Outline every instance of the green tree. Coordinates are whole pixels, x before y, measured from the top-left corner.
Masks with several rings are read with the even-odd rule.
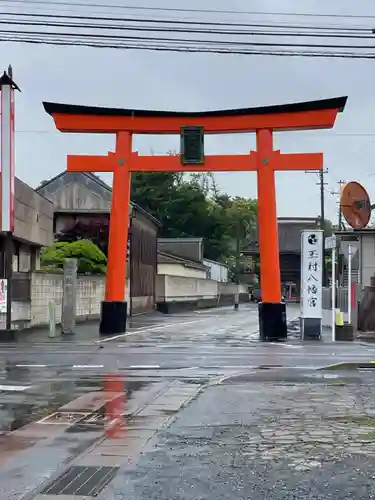
[[[257,202],[256,200],[239,197],[229,198],[223,197],[222,202],[224,202],[227,225],[227,233],[230,237],[230,242],[226,262],[235,277],[236,274],[248,274],[256,270],[256,263],[251,257],[242,255],[242,250],[246,249],[251,241],[257,238]]]
[[[131,197],[133,201],[149,212],[162,223],[161,237],[203,237],[204,243],[205,256],[213,260],[219,260],[224,262],[236,252],[236,244],[238,220],[241,228],[241,248],[253,232],[256,225],[256,201],[237,197],[233,199],[227,195],[219,192],[213,173],[197,173],[184,176],[180,173],[166,172],[143,173],[133,173],[132,182]]]
[[[153,173],[137,173],[132,176],[132,187],[131,194],[132,200],[150,213],[162,223],[161,237],[203,237],[206,257],[216,260],[225,252],[225,222],[220,213],[205,194],[205,190],[197,176],[185,180],[179,173],[161,172]]]
[[[250,241],[256,237],[257,229],[257,201],[252,199],[236,197],[230,200],[229,205],[227,202],[226,213],[228,220],[231,237],[236,241],[239,236],[241,248],[247,245]]]
[[[62,270],[66,258],[76,258],[78,261],[78,273],[87,274],[98,274],[102,275],[106,273],[106,269],[107,259],[104,253],[93,243],[89,240],[82,239],[70,243],[64,242],[58,242],[51,246],[44,249],[41,255],[41,266],[42,270]]]
[[[324,237],[328,237],[332,235],[333,233],[333,229],[334,229],[333,225],[331,221],[327,219],[324,219],[323,228],[321,222],[321,218],[319,215],[317,218],[317,223],[319,227],[324,229]]]

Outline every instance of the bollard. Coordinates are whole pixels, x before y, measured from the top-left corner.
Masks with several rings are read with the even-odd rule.
[[[342,326],[344,325],[343,314],[340,309],[336,309],[335,311],[336,317],[336,326]]]
[[[236,290],[234,298],[234,309],[237,310],[238,310],[239,306],[239,287],[240,286],[236,285]]]
[[[61,324],[61,331],[62,335],[74,335],[76,323],[76,307],[77,273],[77,259],[70,258],[65,260],[64,264],[63,287],[62,307]]]
[[[56,308],[54,300],[50,300],[48,304],[48,310],[49,330],[49,338],[55,338],[56,336]]]

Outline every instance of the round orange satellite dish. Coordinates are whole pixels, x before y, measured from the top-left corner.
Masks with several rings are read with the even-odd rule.
[[[345,219],[350,226],[354,229],[362,229],[366,227],[370,220],[371,214],[371,205],[369,196],[366,190],[360,183],[354,181],[345,185],[342,189],[340,199],[340,208]]]

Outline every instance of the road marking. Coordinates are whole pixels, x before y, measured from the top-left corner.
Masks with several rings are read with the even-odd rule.
[[[104,365],[73,365],[72,369],[85,369],[100,368],[104,368]]]
[[[15,366],[19,368],[45,368],[49,365],[41,364],[16,364]]]
[[[162,367],[159,365],[131,365],[130,364],[129,369],[159,369]]]
[[[113,336],[95,341],[95,344],[99,344],[122,338],[140,333],[149,332],[160,330],[167,328],[178,327],[186,325],[198,323],[206,321],[213,318],[206,318],[206,319],[183,322],[170,324],[164,324],[152,327],[140,328],[134,331],[118,335]]]
[[[19,392],[25,391],[31,387],[30,385],[28,386],[21,386],[5,385],[1,385],[0,383],[0,391]]]
[[[300,345],[286,344],[282,344],[283,346],[284,347],[297,349],[301,349],[303,347]]]

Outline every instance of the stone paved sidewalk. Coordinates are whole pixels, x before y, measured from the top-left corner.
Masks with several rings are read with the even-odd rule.
[[[304,380],[300,377],[295,380],[284,379],[281,371],[266,381],[255,379],[227,381],[219,385],[208,388],[185,408],[166,430],[162,430],[152,450],[145,453],[138,462],[127,466],[101,495],[101,499],[153,500],[197,500],[298,499],[375,499],[375,405],[374,372],[347,377]]]

